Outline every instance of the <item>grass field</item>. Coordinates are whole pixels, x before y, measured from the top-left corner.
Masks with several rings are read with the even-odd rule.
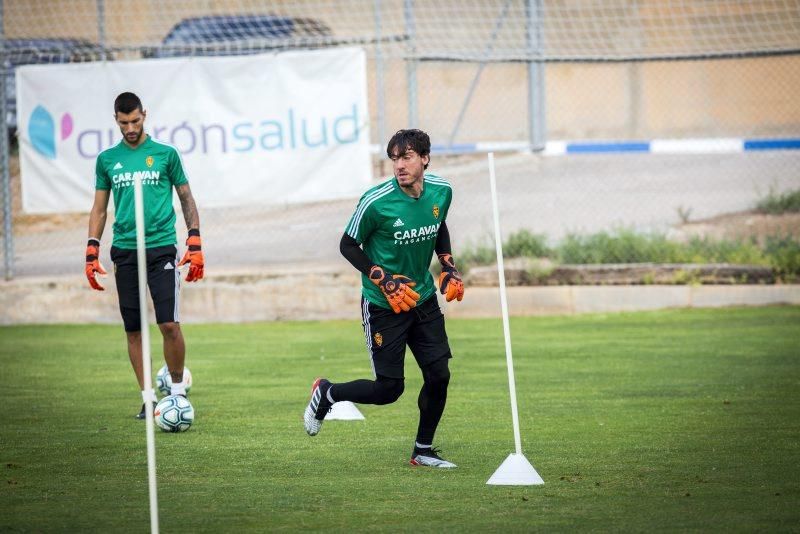
[[[302,415],[312,379],[319,374],[337,381],[369,376],[370,369],[358,322],[320,322],[184,326],[194,384],[191,396],[198,417],[187,434],[156,434],[160,518],[163,532],[213,532],[294,530],[439,532],[444,531],[796,531],[800,528],[800,307],[688,310],[633,314],[511,319],[523,451],[546,482],[540,487],[495,487],[484,483],[514,447],[500,320],[454,320],[447,322],[454,358],[449,402],[435,442],[459,469],[441,472],[407,465],[417,423],[416,395],[421,382],[412,358],[408,358],[406,394],[390,407],[360,406],[365,422],[329,421],[313,439],[303,432]],[[144,423],[133,419],[141,399],[127,360],[121,326],[76,326],[0,327],[0,389],[4,400],[0,417],[0,531],[149,531],[149,521]],[[154,368],[161,366],[160,337],[154,332]]]

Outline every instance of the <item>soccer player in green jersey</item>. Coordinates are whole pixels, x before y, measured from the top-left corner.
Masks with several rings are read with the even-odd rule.
[[[134,181],[137,174],[141,177],[144,203],[144,224],[148,285],[155,309],[156,321],[162,334],[164,355],[172,380],[171,394],[186,394],[186,385],[183,381],[185,354],[185,344],[179,321],[178,297],[180,286],[179,266],[189,263],[189,269],[186,282],[203,279],[204,265],[199,228],[199,215],[178,151],[173,147],[154,140],[143,131],[146,114],[137,95],[125,91],[117,97],[114,104],[115,120],[123,136],[118,144],[100,153],[96,160],[94,204],[90,213],[85,271],[90,287],[101,292],[104,288],[97,279],[97,274],[107,274],[99,261],[99,248],[106,221],[109,198],[113,191],[115,216],[111,251],[120,309],[127,337],[128,354],[141,390],[144,390],[144,379],[138,281],[136,229],[134,206]],[[172,201],[173,186],[177,192],[188,231],[187,252],[178,263],[175,228],[176,216]],[[145,402],[136,418],[145,419]],[[156,402],[154,391],[149,401]]]
[[[387,154],[393,163],[394,177],[367,191],[361,198],[340,242],[340,250],[347,260],[362,273],[362,317],[366,343],[371,359],[375,379],[336,383],[320,378],[314,381],[310,400],[304,414],[304,426],[309,435],[316,435],[333,403],[340,401],[380,405],[396,402],[404,390],[404,358],[406,346],[410,348],[422,372],[424,383],[418,398],[420,417],[410,464],[452,469],[455,464],[442,458],[433,446],[434,435],[445,407],[450,374],[448,361],[451,357],[443,316],[436,297],[437,285],[428,269],[434,250],[443,266],[437,287],[448,301],[463,299],[463,281],[453,262],[449,233],[445,222],[452,199],[451,185],[441,177],[426,172],[430,159],[430,138],[423,130],[399,130],[387,144]]]

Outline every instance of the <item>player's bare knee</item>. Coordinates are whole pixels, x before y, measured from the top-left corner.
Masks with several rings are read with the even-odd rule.
[[[137,346],[141,345],[141,331],[130,331],[126,333],[127,340],[129,345],[137,345]]]
[[[175,339],[179,337],[181,333],[180,324],[176,322],[168,322],[166,323],[161,323],[158,325],[161,332],[164,337],[170,339]]]

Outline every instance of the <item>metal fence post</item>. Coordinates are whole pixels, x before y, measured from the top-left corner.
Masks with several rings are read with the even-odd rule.
[[[404,0],[404,13],[405,27],[409,45],[408,50],[412,59],[406,59],[408,102],[408,123],[407,128],[415,128],[419,127],[418,119],[417,96],[417,68],[416,29],[415,25],[413,0]]]
[[[376,89],[377,131],[378,144],[383,143],[385,134],[385,117],[384,84],[384,68],[382,52],[382,4],[381,0],[374,0],[375,24],[375,30],[376,34],[375,39],[376,44],[375,49]]]
[[[100,57],[104,62],[107,58],[106,51],[106,42],[105,19],[105,4],[104,0],[96,0],[97,10],[98,39],[98,43],[101,49]]]
[[[537,59],[541,59],[543,50],[542,33],[542,0],[527,0],[526,7],[526,42],[529,56],[528,67],[528,91],[530,144],[532,150],[539,151],[545,149],[546,137],[545,82],[544,77],[544,63],[540,61],[535,61],[532,55]]]
[[[11,280],[13,276],[13,258],[12,207],[9,164],[10,160],[8,136],[7,97],[7,68],[13,69],[12,65],[7,60],[5,45],[5,36],[3,24],[3,17],[4,7],[3,0],[0,0],[0,60],[2,60],[2,68],[0,74],[0,117],[2,117],[3,128],[0,137],[0,166],[2,173],[3,222],[4,262],[5,280]]]

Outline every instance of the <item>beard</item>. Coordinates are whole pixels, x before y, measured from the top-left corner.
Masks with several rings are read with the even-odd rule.
[[[125,140],[129,142],[130,143],[134,144],[139,142],[143,134],[143,130],[141,130],[137,132],[130,132],[124,135]]]

